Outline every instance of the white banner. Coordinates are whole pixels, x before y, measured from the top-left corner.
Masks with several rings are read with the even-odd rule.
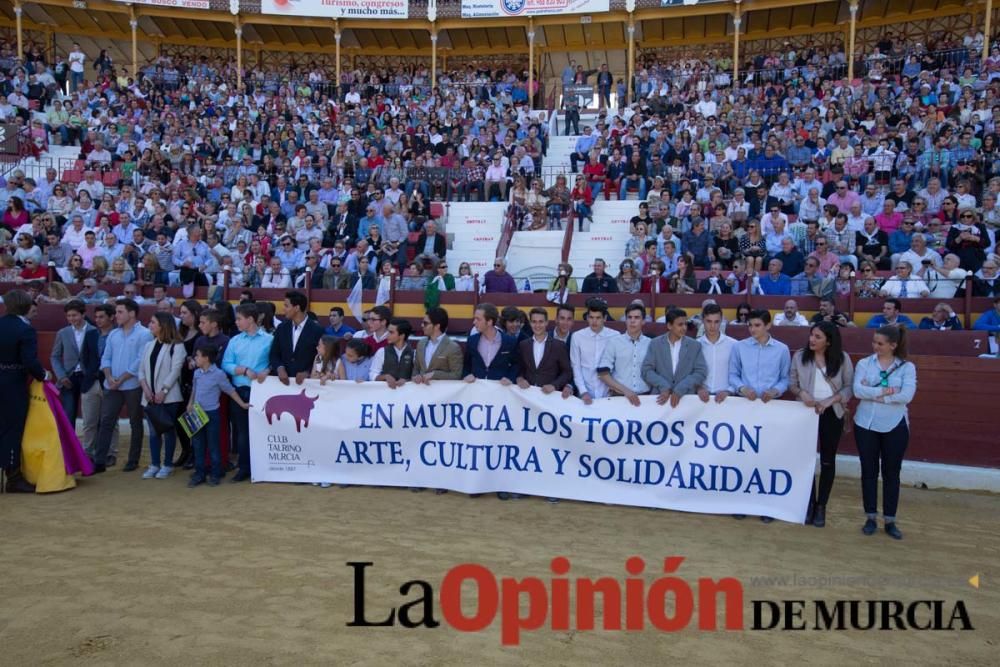
[[[292,16],[381,19],[408,19],[408,2],[404,0],[261,0],[261,13]]]
[[[656,404],[654,395],[643,397],[641,406],[633,407],[623,398],[606,398],[587,406],[578,399],[486,381],[471,383],[439,381],[427,386],[410,383],[393,391],[381,383],[307,381],[301,386],[283,386],[275,377],[253,385],[250,416],[252,478],[256,482],[314,482],[442,488],[468,493],[507,491],[532,495],[699,512],[762,515],[798,522],[803,521],[813,479],[818,416],[798,402],[775,401],[765,404],[730,397],[721,405],[691,396],[683,398],[676,409]]]
[[[210,8],[210,0],[114,0],[118,2],[141,5],[147,5],[165,7],[206,10]]]
[[[537,16],[555,14],[586,14],[602,12],[608,12],[610,7],[610,0],[462,0],[462,18],[482,18],[516,16]]]

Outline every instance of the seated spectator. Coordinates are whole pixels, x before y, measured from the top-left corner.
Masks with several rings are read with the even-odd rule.
[[[929,289],[921,278],[912,275],[912,266],[907,261],[901,261],[896,268],[896,275],[889,278],[881,285],[880,294],[887,297],[906,298],[921,298],[929,296]]]
[[[655,260],[651,262],[648,274],[644,277],[640,292],[645,293],[668,293],[670,285],[668,277],[664,275],[665,270],[665,266],[661,260]]]
[[[723,267],[721,263],[716,261],[711,263],[709,275],[700,281],[697,291],[703,294],[718,295],[731,293],[731,287],[725,280],[723,276]]]
[[[902,305],[899,299],[895,298],[889,298],[884,301],[882,313],[872,317],[867,324],[865,328],[877,329],[883,326],[892,325],[903,326],[909,329],[916,329],[916,324],[908,317],[902,313]]]
[[[977,319],[973,326],[973,330],[986,331],[996,334],[1000,332],[1000,296],[994,298],[993,302],[994,308],[987,311]]]
[[[918,328],[922,330],[937,330],[941,331],[952,330],[962,330],[963,327],[956,314],[950,306],[946,303],[940,303],[935,306],[931,316],[922,318]]]
[[[759,286],[763,294],[768,295],[791,295],[792,283],[790,277],[786,275],[782,272],[782,263],[780,259],[771,259],[768,265],[768,273],[759,279]]]
[[[783,312],[776,315],[773,321],[773,326],[808,326],[810,322],[799,312],[797,303],[794,299],[790,299],[785,302]]]
[[[398,285],[398,289],[403,290],[425,290],[429,279],[425,275],[421,264],[412,261],[406,269]]]
[[[640,291],[642,283],[642,277],[636,268],[632,259],[625,258],[621,263],[619,269],[619,273],[616,280],[618,293],[633,294]]]
[[[863,230],[857,232],[855,246],[855,255],[860,263],[866,261],[875,265],[878,269],[885,270],[890,268],[890,261],[888,247],[888,237],[886,233],[878,228],[874,218],[869,217],[865,219]]]
[[[781,251],[774,255],[774,258],[781,261],[782,265],[781,272],[786,275],[791,277],[801,273],[804,267],[805,262],[805,258],[795,245],[794,240],[789,237],[784,237],[781,241]]]
[[[618,288],[616,280],[610,275],[606,273],[606,263],[602,258],[596,258],[593,265],[594,269],[592,273],[585,277],[580,292],[586,294],[609,293],[618,293]]]
[[[815,296],[820,297],[833,294],[836,289],[836,283],[834,279],[822,276],[819,271],[819,264],[817,258],[811,255],[805,262],[803,272],[792,277],[792,295],[801,296]]]
[[[517,286],[513,277],[506,270],[506,260],[502,258],[496,258],[494,262],[494,269],[485,273],[483,281],[483,291],[486,293],[517,293]]]
[[[998,265],[1000,265],[1000,258],[996,255],[991,255],[983,264],[979,271],[976,272],[973,281],[973,295],[979,297],[985,297],[1000,296],[1000,276],[998,276]]]
[[[839,327],[852,327],[856,326],[845,314],[837,310],[834,296],[825,296],[820,299],[818,312],[810,319],[810,324],[814,324],[823,321],[831,322]]]

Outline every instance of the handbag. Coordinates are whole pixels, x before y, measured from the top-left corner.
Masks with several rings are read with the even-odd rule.
[[[152,428],[157,435],[161,435],[173,429],[175,421],[177,418],[179,403],[150,403],[145,406],[144,411],[147,418]]]

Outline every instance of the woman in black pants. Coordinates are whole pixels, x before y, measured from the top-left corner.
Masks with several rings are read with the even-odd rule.
[[[818,489],[813,485],[805,523],[820,527],[825,527],[826,505],[831,492],[835,476],[835,461],[839,442],[843,431],[846,408],[851,398],[854,372],[849,356],[843,352],[839,328],[831,322],[820,322],[812,325],[807,347],[796,352],[791,362],[789,390],[808,407],[813,408],[819,416],[820,472]]]
[[[888,325],[880,328],[874,333],[873,344],[874,354],[859,361],[855,371],[853,391],[860,401],[855,417],[855,439],[861,464],[863,502],[867,518],[861,532],[871,536],[877,529],[877,482],[880,468],[883,476],[883,514],[885,532],[895,539],[902,539],[902,534],[895,522],[899,495],[901,465],[908,443],[909,435],[907,407],[915,395],[917,381],[915,364],[907,361],[906,343],[907,331],[903,327]]]

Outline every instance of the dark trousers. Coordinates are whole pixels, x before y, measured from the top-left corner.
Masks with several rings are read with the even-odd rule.
[[[238,455],[238,469],[241,474],[250,474],[251,470],[250,453],[248,412],[234,402],[231,405],[234,433]],[[250,387],[246,387],[237,387],[236,390],[245,402],[250,402]]]
[[[818,483],[818,489],[814,486],[811,496],[812,501],[825,506],[829,498],[835,478],[836,466],[836,456],[840,439],[843,431],[844,420],[836,416],[833,408],[829,407],[819,417],[820,473]]]
[[[95,449],[95,463],[99,465],[105,465],[115,425],[123,406],[126,407],[131,429],[129,451],[127,461],[127,465],[137,465],[141,454],[144,431],[143,423],[142,392],[140,388],[128,390],[106,390],[104,396],[101,407],[101,415]]]
[[[856,443],[861,465],[863,503],[866,514],[873,515],[877,513],[878,479],[881,469],[883,500],[883,517],[888,520],[894,520],[898,504],[901,466],[908,443],[909,431],[906,420],[902,419],[893,429],[885,433],[873,431],[856,426],[854,430]]]
[[[206,479],[208,474],[215,479],[220,479],[222,475],[221,457],[219,446],[221,421],[219,410],[205,410],[208,422],[202,429],[193,435],[191,439],[194,455],[195,477],[202,480]],[[210,458],[211,464],[210,472],[206,470],[206,449]]]
[[[565,114],[565,121],[566,125],[565,130],[565,134],[570,135],[580,135],[580,129],[579,125],[580,117],[579,110],[575,108],[573,109],[568,109]]]
[[[59,385],[59,396],[61,406],[70,424],[74,425],[78,412],[78,408],[82,391],[81,387],[83,378],[83,373],[71,373],[68,377],[71,383],[70,388]]]

